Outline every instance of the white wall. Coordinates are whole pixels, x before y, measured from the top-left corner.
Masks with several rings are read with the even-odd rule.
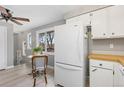
[[[12,60],[14,59],[13,54],[14,56],[13,51],[14,53],[13,46],[13,25],[8,23],[2,22],[0,22],[0,26],[6,26],[7,28],[7,66],[10,67],[8,66],[13,66],[14,61]]]

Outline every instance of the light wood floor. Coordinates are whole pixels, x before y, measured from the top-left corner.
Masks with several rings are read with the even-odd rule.
[[[31,65],[29,64],[21,64],[23,65],[19,65],[11,69],[7,69],[7,70],[0,71],[0,87],[32,87],[33,83],[33,80],[32,75],[28,75],[31,71]],[[53,77],[54,73],[53,74],[53,69],[48,68],[47,73],[48,83],[46,87],[54,87]],[[44,77],[42,76],[41,76],[37,78],[36,87],[45,87]]]

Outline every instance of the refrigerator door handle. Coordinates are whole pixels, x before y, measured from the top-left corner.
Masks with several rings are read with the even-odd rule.
[[[80,29],[78,33],[78,42],[77,47],[78,45],[78,51],[80,62],[84,61],[83,60],[82,58],[83,56],[83,47],[84,49],[83,45],[82,41],[83,43],[83,31]]]
[[[77,71],[81,71],[82,69],[83,68],[71,66],[62,64],[57,64],[56,62],[56,66],[58,66],[65,69]]]

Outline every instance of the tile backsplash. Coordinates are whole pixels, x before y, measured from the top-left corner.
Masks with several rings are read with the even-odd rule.
[[[124,55],[124,38],[118,38],[114,39],[100,39],[92,40],[92,42],[91,46],[92,44],[91,48],[91,52],[94,53],[102,53],[111,54],[115,54]],[[110,44],[113,45],[113,48],[110,48]]]

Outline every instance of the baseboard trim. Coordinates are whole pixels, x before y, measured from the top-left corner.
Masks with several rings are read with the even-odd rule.
[[[11,66],[7,66],[6,70],[7,69],[10,69],[15,67],[13,65]]]
[[[47,67],[51,69],[54,69],[54,67],[49,65]]]
[[[15,67],[13,66],[7,66],[6,70],[7,69],[10,69]],[[54,67],[49,65],[48,64],[48,68],[54,69]]]

